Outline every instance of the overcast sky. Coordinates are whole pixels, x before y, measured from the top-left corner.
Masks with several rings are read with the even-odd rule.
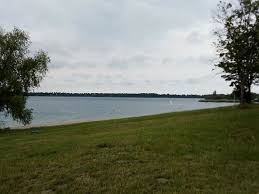
[[[33,50],[42,49],[47,51],[52,61],[50,65],[48,74],[37,91],[51,92],[55,91],[64,92],[127,92],[131,93],[146,92],[188,94],[194,93],[198,94],[211,93],[216,90],[220,93],[226,93],[231,91],[226,82],[220,78],[219,71],[212,71],[215,52],[212,44],[213,40],[212,31],[213,27],[212,18],[212,12],[216,9],[217,0],[96,0],[0,0],[0,24],[4,29],[9,30],[15,26],[23,29],[31,35]]]

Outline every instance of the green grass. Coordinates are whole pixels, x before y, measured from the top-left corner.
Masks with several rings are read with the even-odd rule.
[[[84,123],[64,126],[39,128],[37,133],[32,129],[16,131],[0,132],[0,193],[131,193],[221,193],[229,194],[249,193],[253,194],[259,192],[259,106],[254,105],[245,109],[240,109],[233,107],[165,114],[135,118]]]

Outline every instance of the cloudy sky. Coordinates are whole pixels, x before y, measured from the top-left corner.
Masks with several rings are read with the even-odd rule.
[[[211,18],[216,7],[218,0],[97,0],[0,0],[0,26],[8,31],[15,26],[23,29],[29,33],[31,37],[33,50],[42,49],[47,51],[52,61],[50,65],[48,74],[37,91],[82,92],[146,92],[188,94],[193,93],[197,94],[210,93],[216,90],[220,93],[226,93],[231,91],[226,82],[220,78],[219,71],[212,71],[215,52],[212,45],[213,39],[212,33],[213,25]]]

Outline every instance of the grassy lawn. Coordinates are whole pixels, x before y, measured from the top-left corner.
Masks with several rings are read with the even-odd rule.
[[[165,114],[135,118],[94,122],[54,127],[50,127],[31,130],[26,130],[0,133],[0,193],[125,193],[231,193],[235,194],[244,193],[259,194],[259,106],[255,105],[241,110],[236,107],[221,108],[186,112]]]

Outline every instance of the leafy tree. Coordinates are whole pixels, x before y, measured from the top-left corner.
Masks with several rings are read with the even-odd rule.
[[[27,99],[26,94],[33,88],[38,87],[40,82],[46,74],[47,69],[47,65],[50,61],[50,59],[44,51],[39,51],[32,55],[29,49],[31,42],[30,42],[28,34],[18,28],[14,28],[11,32],[7,32],[0,28],[0,112],[4,112],[6,115],[10,115],[15,120],[20,122],[24,124],[29,124],[32,118],[32,110],[26,108],[26,101]]]
[[[217,37],[217,41],[216,45],[219,62],[215,65],[222,69],[224,74],[222,76],[227,81],[231,81],[230,86],[234,86],[240,94],[240,103],[251,102],[251,85],[259,83],[259,0],[238,0],[234,6],[234,4],[220,1],[218,5],[218,11],[215,20],[220,26],[220,28],[216,28],[214,32]]]

